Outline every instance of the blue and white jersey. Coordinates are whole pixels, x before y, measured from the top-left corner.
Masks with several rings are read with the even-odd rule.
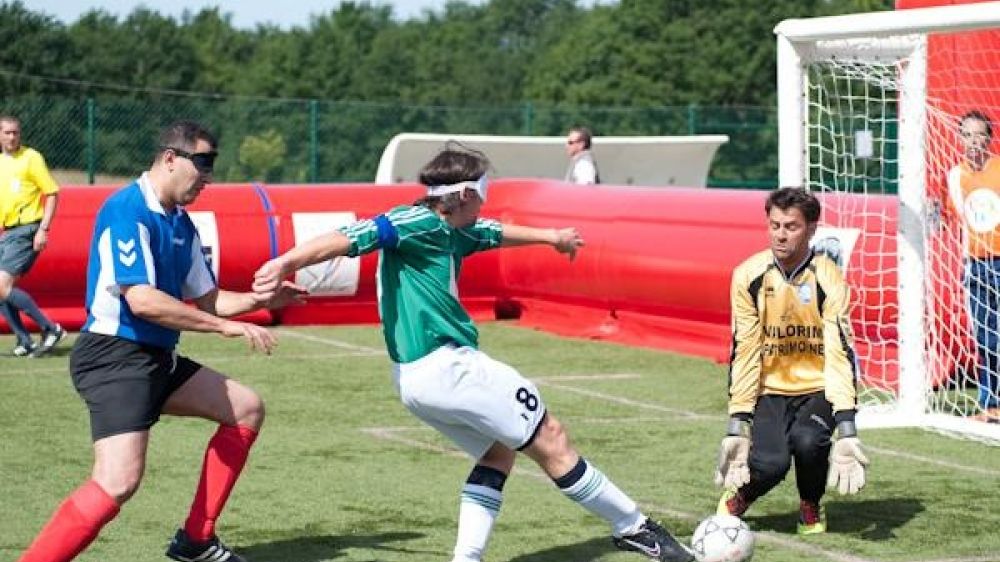
[[[179,331],[147,321],[133,314],[120,290],[121,286],[150,285],[180,300],[202,297],[216,287],[217,283],[206,261],[195,226],[183,208],[177,207],[171,212],[166,212],[159,201],[147,175],[143,174],[138,180],[116,192],[105,201],[97,216],[89,253],[86,307],[88,315],[83,331],[119,337],[172,350],[179,340]]]

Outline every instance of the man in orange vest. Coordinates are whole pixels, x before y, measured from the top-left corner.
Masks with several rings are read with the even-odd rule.
[[[964,160],[951,169],[948,178],[949,199],[962,222],[966,244],[966,261],[965,280],[968,293],[968,308],[974,329],[978,355],[979,406],[983,409],[982,417],[989,421],[1000,421],[1000,157],[991,154],[992,124],[988,116],[980,111],[970,111],[960,118],[960,138],[964,148]]]

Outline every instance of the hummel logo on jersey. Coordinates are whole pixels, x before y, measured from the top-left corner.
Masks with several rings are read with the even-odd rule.
[[[184,238],[180,238],[174,237],[172,240],[174,245],[181,246],[185,243],[185,239]]]
[[[119,259],[121,263],[127,267],[131,267],[135,262],[138,254],[134,251],[135,245],[135,239],[130,239],[126,241],[117,240],[117,244],[119,251]]]
[[[624,537],[621,540],[641,552],[645,554],[651,558],[658,559],[661,553],[661,549],[659,544],[656,544],[652,547]]]

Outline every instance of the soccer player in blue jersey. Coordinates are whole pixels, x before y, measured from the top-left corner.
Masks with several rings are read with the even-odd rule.
[[[380,314],[397,390],[404,405],[416,416],[442,433],[476,460],[461,492],[457,541],[452,562],[480,562],[502,502],[502,491],[519,450],[534,460],[566,496],[610,523],[615,546],[664,561],[691,561],[694,557],[661,526],[644,515],[633,501],[573,448],[563,425],[549,412],[535,385],[509,366],[492,359],[478,349],[478,331],[458,299],[457,282],[463,259],[471,254],[503,246],[546,244],[572,258],[584,243],[575,229],[530,228],[477,217],[487,194],[487,159],[479,153],[447,147],[420,170],[420,182],[427,186],[426,197],[412,205],[399,206],[368,220],[361,220],[333,234],[318,237],[263,265],[255,275],[254,289],[269,299],[289,274],[305,266],[340,256],[356,256],[375,251],[381,251],[378,280]]]
[[[68,562],[86,547],[135,492],[144,472],[149,432],[161,414],[200,417],[220,424],[205,453],[201,478],[187,520],[169,545],[166,556],[184,562],[193,560],[239,562],[243,561],[221,542],[215,534],[215,524],[240,473],[265,417],[262,400],[253,390],[174,351],[181,331],[214,332],[226,337],[243,337],[253,349],[268,353],[276,343],[272,334],[262,327],[225,318],[267,306],[282,306],[297,299],[301,291],[286,282],[265,299],[254,293],[236,293],[219,289],[204,257],[198,234],[183,206],[192,203],[211,180],[216,151],[216,138],[199,124],[183,120],[166,128],[160,135],[158,152],[150,169],[137,180],[109,197],[98,213],[90,249],[86,303],[88,318],[72,351],[70,366],[74,385],[89,408],[95,460],[91,478],[64,501],[19,561],[24,562]],[[192,300],[197,308],[186,306],[182,300]]]

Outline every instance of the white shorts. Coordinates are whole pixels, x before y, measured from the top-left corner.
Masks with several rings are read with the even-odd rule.
[[[469,347],[443,346],[421,359],[408,363],[394,364],[393,371],[394,381],[402,402],[410,412],[442,433],[475,459],[481,458],[496,441],[512,449],[519,450],[531,444],[545,414],[546,409],[535,385],[509,366],[492,359],[482,352]]]

